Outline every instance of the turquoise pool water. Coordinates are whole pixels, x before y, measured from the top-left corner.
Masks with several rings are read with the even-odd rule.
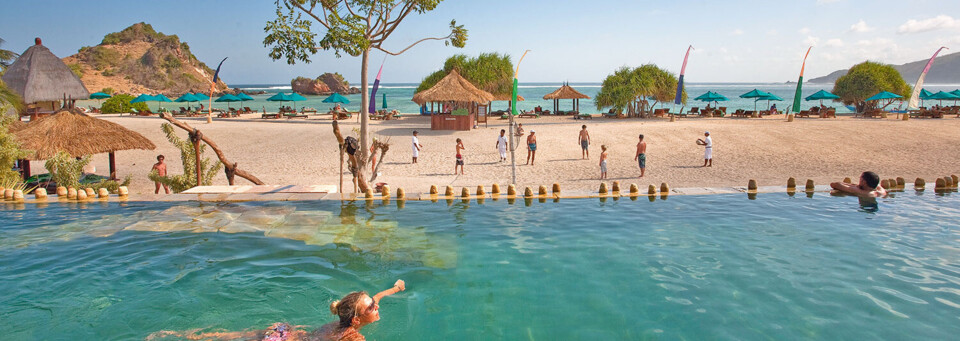
[[[238,330],[263,328],[276,321],[316,327],[333,320],[327,308],[331,301],[353,290],[379,291],[388,288],[398,277],[407,281],[407,291],[381,301],[382,320],[362,330],[370,340],[452,340],[821,339],[954,339],[960,329],[960,196],[910,193],[880,200],[878,209],[863,209],[855,198],[761,193],[756,201],[741,195],[675,196],[664,201],[576,199],[525,205],[524,201],[447,202],[363,203],[318,202],[219,204],[202,203],[56,204],[0,207],[0,330],[3,340],[107,340],[140,339],[160,330]]]

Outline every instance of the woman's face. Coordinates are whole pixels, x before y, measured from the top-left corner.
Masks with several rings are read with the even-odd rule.
[[[362,324],[368,324],[380,320],[379,309],[379,305],[375,303],[373,299],[369,296],[366,296],[360,300],[358,310],[358,316]]]

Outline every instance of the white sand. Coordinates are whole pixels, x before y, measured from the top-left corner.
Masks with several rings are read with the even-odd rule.
[[[863,170],[874,170],[883,178],[905,177],[909,183],[919,176],[931,181],[937,177],[960,173],[957,147],[960,143],[960,119],[953,118],[901,121],[893,119],[798,119],[790,124],[780,116],[761,119],[691,118],[678,121],[598,118],[582,121],[566,117],[518,118],[527,130],[536,129],[539,143],[536,166],[524,166],[527,151],[524,138],[517,150],[517,182],[519,187],[561,183],[565,190],[594,190],[598,187],[600,144],[606,144],[610,149],[609,181],[620,180],[622,184],[636,183],[642,186],[667,182],[673,187],[745,186],[749,179],[757,179],[760,185],[785,185],[787,177],[796,177],[801,184],[808,178],[822,184],[848,177],[856,179]],[[506,120],[492,119],[489,125],[469,132],[430,131],[428,117],[410,117],[397,121],[372,121],[372,135],[390,141],[391,147],[377,181],[387,182],[394,188],[403,187],[408,193],[425,192],[433,184],[440,186],[469,187],[499,183],[504,186],[510,182],[510,163],[501,163],[495,146],[499,130],[507,127]],[[329,118],[263,120],[252,114],[238,119],[218,119],[207,125],[204,118],[184,120],[220,145],[230,160],[268,184],[334,185],[338,183],[339,157]],[[117,153],[119,177],[132,175],[132,193],[151,193],[154,185],[146,177],[158,153],[166,155],[170,174],[182,173],[179,153],[165,138],[160,129],[161,118],[102,115],[101,117],[142,133],[159,147],[153,151],[122,151]],[[714,167],[702,168],[703,148],[694,143],[707,130],[711,131],[714,143]],[[643,133],[647,142],[647,176],[641,179],[634,157],[637,135]],[[463,138],[466,148],[466,175],[453,175],[456,137]],[[581,124],[587,124],[592,140],[590,160],[582,160],[577,138]],[[411,164],[411,131],[420,130],[420,141],[424,147],[418,164]],[[108,173],[106,154],[93,157],[99,174]],[[353,119],[342,123],[343,133],[349,134],[360,125]],[[227,184],[222,174],[215,179],[214,184]],[[42,162],[34,162],[35,173],[42,170]],[[206,156],[216,159],[211,150]],[[238,184],[248,183],[238,177]]]

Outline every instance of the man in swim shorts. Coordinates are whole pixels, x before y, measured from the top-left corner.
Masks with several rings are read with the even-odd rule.
[[[465,148],[461,139],[457,137],[456,142],[456,159],[455,170],[454,174],[457,174],[457,167],[461,168],[460,169],[460,175],[464,174],[463,168],[464,164],[464,161],[462,153]]]
[[[579,133],[578,142],[582,149],[582,159],[589,159],[589,153],[588,146],[589,148],[590,139],[589,134],[587,130],[586,125],[582,125],[582,129]]]
[[[600,156],[600,162],[599,164],[601,172],[601,179],[606,179],[607,177],[607,158],[608,156],[607,149],[606,145],[601,145],[601,148],[602,152]]]
[[[646,158],[645,154],[646,148],[646,142],[644,142],[644,135],[640,133],[639,137],[639,141],[637,145],[637,149],[635,157],[635,161],[638,161],[639,167],[641,171],[640,178],[644,177],[645,171],[645,166]]]
[[[535,133],[535,130],[531,129],[528,138],[527,137],[528,151],[527,164],[532,165],[534,164],[537,144]]]

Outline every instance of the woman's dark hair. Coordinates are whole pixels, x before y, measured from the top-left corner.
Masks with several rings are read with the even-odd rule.
[[[880,179],[879,175],[871,171],[867,171],[867,172],[862,173],[862,177],[868,186],[873,189],[876,189],[877,187],[880,183]]]
[[[357,305],[361,298],[368,294],[364,291],[356,291],[348,294],[341,299],[331,303],[330,308],[331,313],[338,316],[340,320],[339,328],[345,328],[351,325],[353,317],[358,316],[359,312],[357,308]]]

